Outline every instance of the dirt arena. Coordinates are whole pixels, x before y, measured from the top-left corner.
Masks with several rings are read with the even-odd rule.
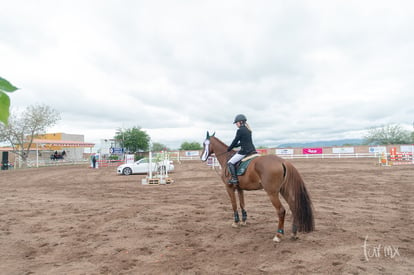
[[[231,227],[233,216],[228,196],[215,171],[199,161],[176,163],[176,172],[171,175],[175,182],[169,185],[141,185],[142,175],[117,176],[114,168],[91,169],[85,166],[56,167],[7,171],[0,171],[0,269],[2,274],[414,274],[414,166],[378,167],[375,159],[319,160],[292,160],[302,175],[311,194],[315,211],[316,232],[300,235],[297,241],[290,240],[291,212],[287,211],[286,236],[281,243],[273,243],[277,219],[276,213],[264,191],[246,192],[248,226],[236,229]]]

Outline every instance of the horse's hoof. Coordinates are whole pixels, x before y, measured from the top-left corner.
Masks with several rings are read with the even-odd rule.
[[[299,239],[296,235],[292,235],[290,239],[293,241],[295,241]]]
[[[233,228],[239,228],[239,223],[233,222],[232,225]]]
[[[278,243],[282,241],[281,240],[277,235],[273,238],[273,241]]]
[[[245,221],[243,221],[239,224],[242,226],[246,226],[247,224],[247,222]]]

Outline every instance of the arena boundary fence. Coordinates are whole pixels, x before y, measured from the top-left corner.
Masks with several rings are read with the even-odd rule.
[[[267,154],[275,154],[286,159],[330,159],[353,158],[379,158],[384,153],[391,153],[393,149],[398,152],[403,152],[414,153],[414,144],[403,144],[399,145],[365,145],[324,147],[312,148],[293,147],[291,148],[275,148],[257,149],[262,155]],[[175,161],[195,160],[199,160],[202,152],[201,150],[194,150],[192,151],[174,151],[170,152],[170,158]]]
[[[118,167],[120,165],[125,164],[125,161],[123,160],[98,160],[97,163],[98,163],[98,167]]]
[[[374,154],[372,153],[356,153],[352,154],[295,154],[277,155],[282,158],[287,159],[322,159],[343,158],[377,158],[381,155],[377,153]],[[176,156],[169,159],[176,161],[195,160],[200,160],[200,156],[184,156],[176,157]]]
[[[303,154],[281,155],[277,155],[280,157],[286,159],[330,159],[351,158],[378,158],[378,154],[366,153],[355,153],[353,154]]]
[[[44,160],[38,161],[28,160],[27,163],[27,167],[30,168],[46,167],[59,166],[79,165],[88,164],[90,160],[83,159],[85,160]],[[20,169],[18,166],[14,165],[13,169]]]
[[[408,144],[404,145],[389,145],[367,146],[333,147],[311,148],[315,150],[304,150],[304,148],[277,148],[257,149],[262,154],[275,154],[286,159],[343,159],[376,158],[381,165],[393,165],[414,164],[414,160],[413,156],[414,150],[414,144]],[[181,161],[200,161],[201,150],[180,151],[176,150],[166,152],[171,160],[177,163],[181,163]],[[86,164],[90,162],[90,159],[72,160],[67,159],[61,160],[38,159],[40,166],[52,166],[67,165]],[[126,162],[123,160],[108,160],[98,159],[98,167],[116,167]],[[37,156],[33,154],[35,157],[31,157],[28,162],[28,167],[37,167],[36,162],[32,161]],[[15,156],[14,160],[9,161],[14,164],[14,169],[19,167],[15,165],[18,160]],[[146,152],[141,155],[146,157]],[[387,156],[384,159],[383,155]]]

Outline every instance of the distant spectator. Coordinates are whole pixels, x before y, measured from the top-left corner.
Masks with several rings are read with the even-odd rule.
[[[92,160],[93,168],[96,168],[96,160],[97,162],[95,155],[92,157]]]

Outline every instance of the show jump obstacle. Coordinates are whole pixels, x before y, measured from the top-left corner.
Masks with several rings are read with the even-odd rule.
[[[384,166],[405,165],[409,165],[414,164],[413,152],[397,152],[395,147],[391,148],[391,149],[389,154],[383,153],[381,155],[379,161],[380,165]]]
[[[153,162],[152,152],[149,152],[149,169],[148,173],[146,177],[142,179],[141,183],[144,185],[152,185],[165,184],[169,184],[173,183],[173,179],[168,176],[168,167],[163,166],[161,167],[157,167],[155,175],[154,176],[153,170],[155,169],[154,166],[157,166],[157,162]],[[168,153],[167,155],[164,151],[162,154],[163,163],[167,161],[169,163]]]

